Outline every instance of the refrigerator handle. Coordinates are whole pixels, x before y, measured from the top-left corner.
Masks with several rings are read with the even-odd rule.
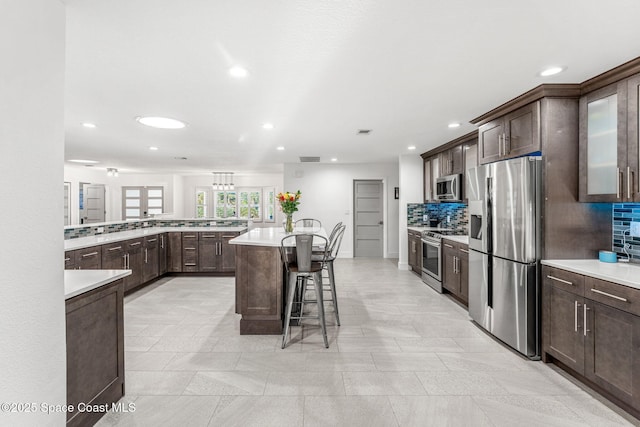
[[[487,266],[487,306],[493,309],[493,258],[491,255],[487,255],[487,261],[488,259]]]
[[[485,234],[485,238],[487,243],[487,253],[492,254],[492,244],[493,240],[492,235],[492,206],[493,202],[492,199],[492,195],[493,177],[487,177],[486,180],[486,225],[487,229]]]

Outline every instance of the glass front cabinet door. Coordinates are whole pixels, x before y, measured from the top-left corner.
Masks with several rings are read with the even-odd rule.
[[[616,83],[590,93],[580,99],[580,200],[584,202],[621,202],[626,200],[627,150],[626,112],[627,108],[626,96],[627,90],[626,84]]]

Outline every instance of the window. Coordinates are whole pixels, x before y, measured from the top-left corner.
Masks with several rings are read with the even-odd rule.
[[[164,201],[163,198],[163,187],[122,187],[122,217],[124,220],[131,219],[138,219],[145,218],[151,215],[155,215],[162,214]]]
[[[229,191],[214,191],[209,187],[197,187],[195,194],[195,213],[197,218],[215,218],[224,219],[228,218],[241,219],[250,219],[255,222],[259,222],[263,221],[263,212],[267,212],[264,218],[266,222],[275,222],[275,190],[273,187],[264,189],[259,187],[253,188],[239,188]]]

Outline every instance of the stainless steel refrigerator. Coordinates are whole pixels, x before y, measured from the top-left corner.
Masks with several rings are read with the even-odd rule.
[[[467,195],[469,202],[469,314],[475,322],[502,341],[529,358],[538,358],[540,353],[539,296],[540,225],[541,161],[539,157],[523,157],[480,166],[467,170]]]

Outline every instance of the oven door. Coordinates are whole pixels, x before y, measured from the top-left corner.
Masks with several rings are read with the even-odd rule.
[[[441,245],[439,241],[428,240],[422,239],[422,271],[436,280],[440,282],[441,280]]]

